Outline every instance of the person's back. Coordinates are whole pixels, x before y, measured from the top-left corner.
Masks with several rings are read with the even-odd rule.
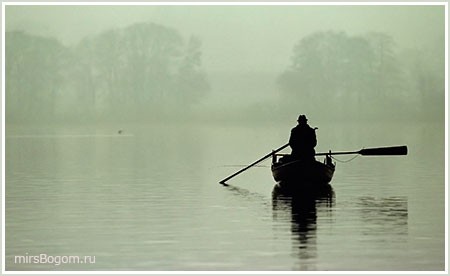
[[[305,115],[300,115],[298,119],[298,125],[291,130],[291,136],[290,134],[289,144],[292,149],[291,156],[296,159],[315,160],[314,155],[315,157],[315,151],[314,149],[317,144],[316,134],[314,129],[310,127],[307,123],[307,119]]]

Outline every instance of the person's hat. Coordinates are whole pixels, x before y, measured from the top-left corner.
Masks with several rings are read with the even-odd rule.
[[[297,121],[300,122],[307,122],[307,119],[305,115],[301,115],[299,116]]]

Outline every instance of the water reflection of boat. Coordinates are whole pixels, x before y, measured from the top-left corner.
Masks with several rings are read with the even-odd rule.
[[[295,207],[297,205],[291,205],[299,202],[304,203],[313,203],[314,206],[316,202],[333,202],[335,195],[333,187],[329,183],[316,186],[308,186],[301,183],[287,183],[286,186],[280,185],[282,183],[277,183],[274,187],[272,193],[272,199],[274,203],[281,200],[283,202],[289,202],[290,205]],[[291,190],[298,192],[298,193],[293,194]]]
[[[331,197],[334,192],[332,187],[329,183],[319,182],[313,182],[291,181],[281,181],[274,185],[273,194],[276,194],[291,197],[297,197],[304,200],[309,199],[323,198],[327,198]]]
[[[280,220],[289,221],[293,244],[293,248],[299,260],[297,270],[314,270],[314,260],[317,256],[317,220],[318,212],[320,215],[327,214],[331,214],[331,208],[334,203],[335,194],[331,185],[327,184],[320,189],[310,189],[304,190],[300,193],[294,196],[290,193],[286,193],[284,189],[280,189],[279,186],[275,186],[272,193],[272,198],[273,216],[275,220]]]

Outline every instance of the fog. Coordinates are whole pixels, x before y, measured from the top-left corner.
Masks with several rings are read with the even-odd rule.
[[[282,6],[152,6],[21,6],[6,6],[6,121],[12,123],[43,122],[88,122],[192,120],[200,122],[293,121],[300,112],[322,121],[343,120],[415,120],[424,121],[444,119],[444,79],[445,19],[444,6],[393,6],[304,5]]]

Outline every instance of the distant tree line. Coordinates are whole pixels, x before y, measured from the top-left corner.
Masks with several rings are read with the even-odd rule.
[[[158,120],[186,117],[192,108],[208,94],[210,86],[201,64],[201,41],[196,37],[184,38],[175,30],[152,23],[141,23],[120,29],[112,29],[84,39],[74,47],[66,47],[55,39],[36,36],[17,31],[7,32],[5,41],[6,51],[6,122],[90,121],[145,120]],[[228,107],[225,114],[214,115],[228,120],[233,115],[238,120],[252,119],[266,121],[280,119],[284,120],[294,112],[308,113],[312,111],[331,114],[334,119],[367,119],[376,118],[426,120],[443,119],[445,110],[445,62],[443,41],[428,44],[436,46],[425,49],[398,49],[393,38],[383,33],[373,33],[351,36],[343,32],[328,31],[314,33],[302,38],[294,47],[290,66],[279,75],[280,102],[260,103],[231,113]]]
[[[121,29],[113,29],[84,39],[74,47],[65,47],[55,39],[36,36],[17,31],[6,32],[6,122],[56,121],[101,119],[106,120],[153,119],[158,120],[165,116],[174,116],[187,110],[205,96],[211,88],[201,67],[201,41],[195,36],[185,39],[175,30],[152,23],[140,23]]]
[[[412,49],[399,51],[392,37],[386,34],[372,32],[364,35],[350,36],[343,32],[328,31],[314,33],[301,39],[294,48],[290,67],[279,76],[278,82],[281,92],[281,100],[290,107],[299,110],[309,110],[316,109],[331,113],[343,119],[360,118],[378,118],[430,120],[438,118],[443,120],[444,116],[445,82],[445,73],[444,43],[436,43],[434,48],[423,50]]]

